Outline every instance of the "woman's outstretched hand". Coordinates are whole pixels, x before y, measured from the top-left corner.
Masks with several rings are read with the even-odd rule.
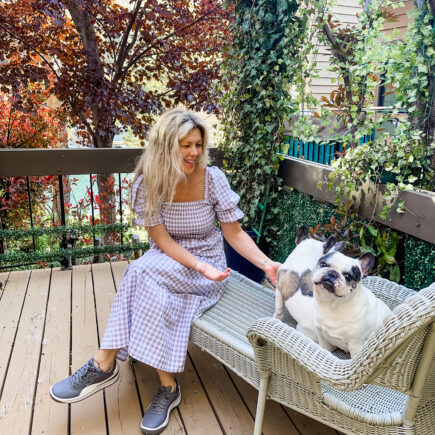
[[[195,270],[200,273],[206,278],[210,280],[217,281],[222,281],[228,277],[230,272],[230,268],[228,268],[223,272],[220,271],[208,264],[203,262],[198,262],[195,267]]]
[[[276,288],[277,284],[278,270],[282,263],[269,261],[265,264],[264,270],[268,278]]]

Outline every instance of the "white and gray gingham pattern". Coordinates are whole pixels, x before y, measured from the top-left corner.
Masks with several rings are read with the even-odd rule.
[[[225,282],[215,282],[207,279],[197,272],[185,267],[168,256],[150,239],[150,249],[140,258],[129,265],[124,274],[113,304],[103,340],[101,344],[102,349],[122,348],[117,357],[124,361],[128,354],[134,358],[151,366],[171,373],[182,372],[184,368],[191,323],[205,311],[217,302],[225,290]],[[243,212],[236,207],[240,197],[232,191],[223,173],[216,167],[208,167],[205,172],[204,189],[204,199],[199,201],[164,204],[159,215],[150,221],[144,221],[144,197],[142,177],[138,178],[133,186],[132,195],[134,208],[137,215],[135,224],[152,226],[163,223],[171,236],[200,260],[208,263],[220,270],[226,269],[226,262],[223,250],[223,240],[221,232],[216,226],[216,221],[233,222],[243,217]]]

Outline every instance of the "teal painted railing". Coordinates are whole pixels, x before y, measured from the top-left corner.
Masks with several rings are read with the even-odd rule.
[[[285,142],[280,146],[279,153],[289,156],[299,158],[310,161],[323,164],[330,165],[335,158],[339,157],[338,153],[342,153],[344,147],[343,142],[338,142],[333,140],[321,142],[311,141],[303,141],[292,136],[287,136]],[[371,135],[366,135],[360,139],[359,143],[362,144],[374,140],[375,132],[373,131]]]

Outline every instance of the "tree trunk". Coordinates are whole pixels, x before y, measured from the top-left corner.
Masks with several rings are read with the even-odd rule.
[[[103,64],[96,34],[92,18],[89,13],[78,1],[70,0],[66,4],[75,25],[80,35],[83,45],[88,71],[88,79],[94,88],[96,92],[100,92],[103,87],[107,84],[105,78]],[[90,106],[92,112],[93,126],[92,136],[93,142],[95,148],[111,148],[113,140],[115,127],[113,117],[107,107],[96,102]],[[97,174],[97,182],[99,197],[100,214],[101,222],[107,224],[112,224],[116,222],[116,201],[114,187],[114,179],[113,174]],[[106,234],[103,239],[103,244],[113,244],[115,240],[114,234]]]
[[[114,174],[97,174],[97,183],[99,198],[100,217],[101,223],[108,224],[112,224],[116,223],[116,217],[117,199],[115,193],[115,179]],[[113,135],[105,138],[105,141],[100,137],[97,143],[99,148],[112,148]],[[103,244],[114,244],[117,240],[116,233],[106,233],[102,239]]]

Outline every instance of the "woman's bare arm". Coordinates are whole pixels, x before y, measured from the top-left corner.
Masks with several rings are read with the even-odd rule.
[[[228,277],[230,269],[227,269],[222,272],[210,265],[199,260],[191,253],[186,249],[175,241],[168,233],[163,223],[158,225],[146,228],[151,239],[160,247],[160,249],[170,257],[184,266],[191,269],[195,270],[208,279],[215,281],[222,281]]]
[[[231,246],[234,249],[241,255],[256,266],[263,270],[274,285],[277,283],[277,273],[281,264],[271,260],[261,251],[253,240],[246,232],[242,230],[238,222],[232,222],[228,223],[220,222],[224,237]]]

